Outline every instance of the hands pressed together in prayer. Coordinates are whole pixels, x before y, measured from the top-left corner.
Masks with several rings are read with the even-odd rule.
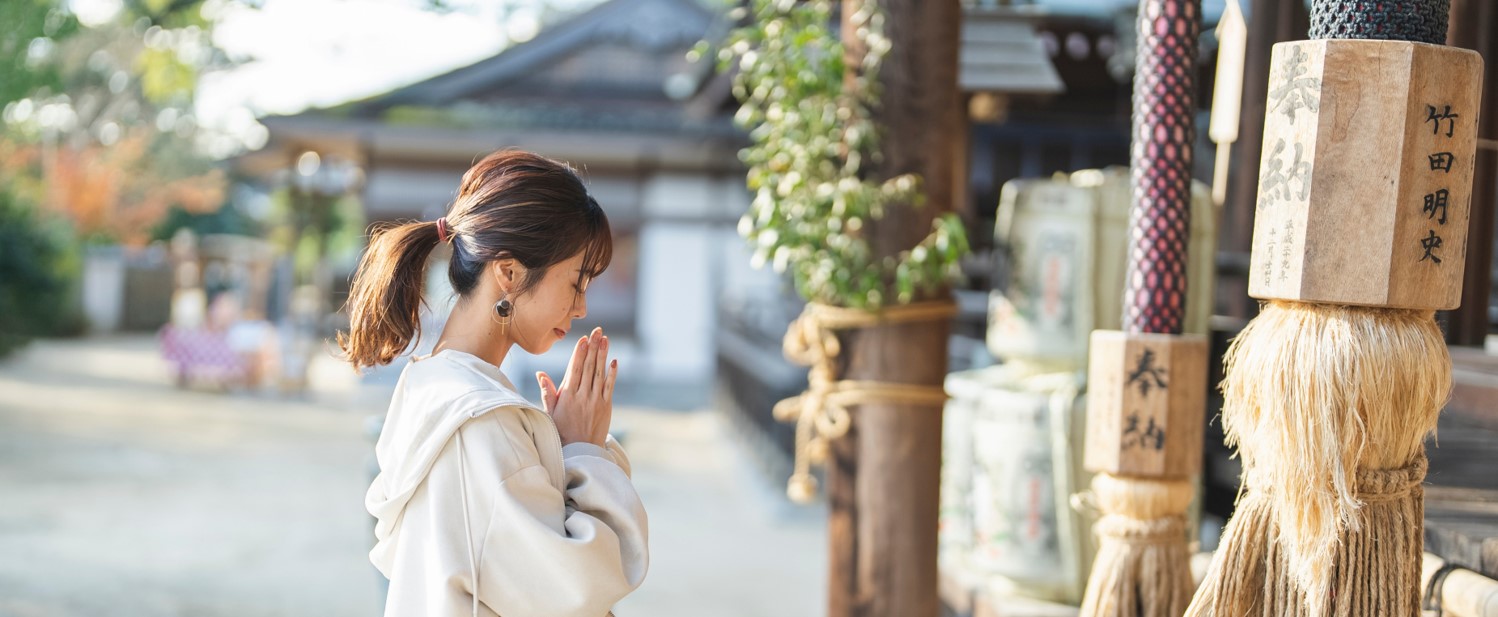
[[[545,411],[552,416],[564,445],[582,442],[603,446],[608,436],[612,413],[612,400],[617,372],[617,360],[608,360],[609,343],[601,328],[595,328],[589,335],[580,339],[575,348],[562,383],[558,387],[545,372],[538,372],[536,377],[541,390]]]

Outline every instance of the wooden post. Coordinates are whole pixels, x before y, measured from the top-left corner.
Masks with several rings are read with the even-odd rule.
[[[1488,312],[1492,287],[1494,227],[1494,208],[1498,198],[1498,150],[1480,147],[1477,151],[1473,176],[1467,259],[1464,278],[1461,307],[1451,313],[1447,333],[1447,343],[1464,346],[1483,346],[1488,330]],[[1485,58],[1498,58],[1498,4],[1488,0],[1452,0],[1448,45],[1475,50]],[[1478,139],[1498,140],[1498,63],[1490,62],[1485,65],[1481,101],[1482,110],[1477,135]]]
[[[939,607],[937,592],[937,526],[942,410],[939,405],[862,404],[853,414],[854,431],[832,444],[828,479],[830,555],[829,613],[835,617],[936,617]],[[892,255],[914,246],[929,233],[935,215],[953,210],[954,143],[963,127],[957,84],[960,3],[911,0],[884,0],[884,32],[891,45],[877,74],[883,97],[873,117],[884,130],[880,144],[882,162],[866,164],[866,170],[879,179],[913,172],[922,176],[926,206],[887,208],[883,219],[869,225],[871,247],[877,256]],[[947,369],[948,322],[936,321],[860,329],[845,336],[845,379],[941,386]],[[867,0],[855,0],[842,4],[843,34],[849,67],[857,71],[864,53],[854,17]],[[849,74],[848,84],[855,85],[857,75]]]

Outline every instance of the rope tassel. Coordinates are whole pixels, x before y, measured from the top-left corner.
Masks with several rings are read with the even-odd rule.
[[[1278,542],[1274,500],[1262,489],[1245,495],[1223,537],[1223,541],[1189,615],[1268,615],[1292,617],[1390,615],[1416,615],[1419,607],[1419,568],[1408,568],[1409,556],[1421,553],[1422,492],[1418,480],[1426,475],[1423,455],[1414,465],[1397,470],[1362,473],[1359,494],[1364,504],[1357,515],[1360,531],[1347,533],[1335,549],[1329,570],[1335,579],[1324,594],[1310,595],[1287,583],[1299,577],[1293,556]]]
[[[1420,484],[1427,470],[1423,444],[1451,390],[1450,356],[1431,311],[1341,306],[1272,301],[1227,351],[1223,420],[1230,445],[1237,446],[1243,459],[1245,491],[1208,574],[1187,614],[1200,617],[1418,615],[1423,506]]]
[[[1107,513],[1094,527],[1100,542],[1081,612],[1084,616],[1145,617],[1183,614],[1190,600],[1193,586],[1189,568],[1190,554],[1186,545],[1186,510],[1194,494],[1194,486],[1188,481],[1138,479],[1100,473],[1093,478],[1092,495],[1101,511]]]

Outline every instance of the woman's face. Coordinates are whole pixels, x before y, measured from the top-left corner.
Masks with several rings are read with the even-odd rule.
[[[564,338],[571,330],[573,320],[582,318],[587,315],[586,288],[591,279],[579,278],[584,256],[580,254],[550,267],[537,285],[522,295],[510,297],[515,309],[507,331],[512,340],[528,353],[539,354],[546,352],[553,344]]]

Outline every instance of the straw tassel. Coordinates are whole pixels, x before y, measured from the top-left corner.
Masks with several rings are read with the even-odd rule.
[[[1186,544],[1186,510],[1194,494],[1191,482],[1130,478],[1101,473],[1093,479],[1092,495],[1105,515],[1095,526],[1100,542],[1081,612],[1085,615],[1116,617],[1145,617],[1183,614],[1190,600],[1194,586],[1189,571],[1190,554]]]
[[[1236,445],[1243,459],[1246,490],[1206,579],[1186,614],[1201,617],[1418,615],[1423,506],[1420,484],[1427,470],[1423,444],[1451,390],[1450,357],[1431,311],[1341,306],[1272,301],[1232,344],[1226,358],[1223,420],[1230,445]]]

